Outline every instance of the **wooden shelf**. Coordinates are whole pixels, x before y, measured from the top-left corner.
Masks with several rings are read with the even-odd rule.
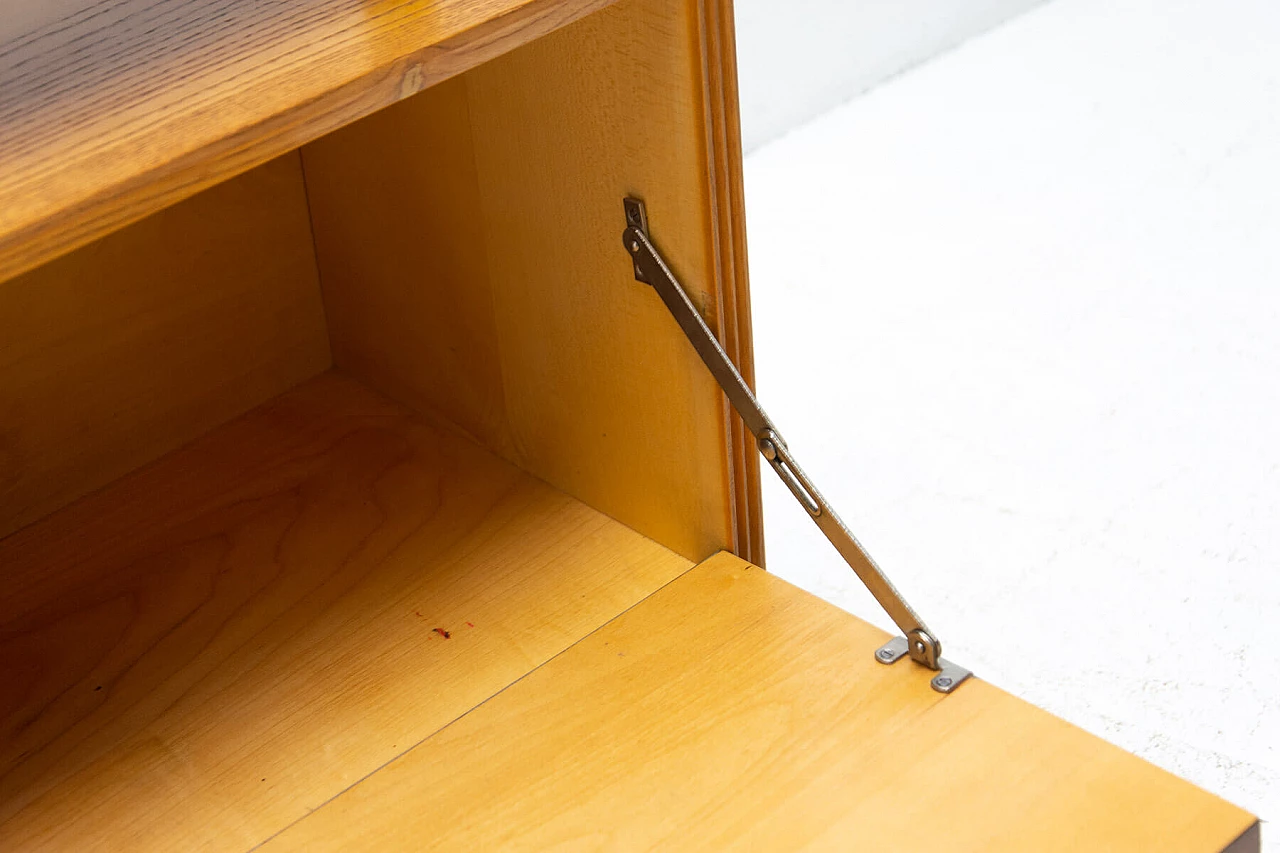
[[[305,818],[266,845],[264,850],[651,848],[1007,851],[1094,850],[1221,851],[1246,833],[1239,849],[1258,849],[1254,817],[979,680],[944,698],[930,689],[926,672],[874,663],[871,653],[885,638],[884,633],[727,554],[706,561],[468,715]]]
[[[14,0],[0,17],[0,280],[4,280],[447,77],[454,75],[605,5],[610,0],[313,0],[123,0],[119,2]]]
[[[248,849],[298,819],[690,568],[691,563],[443,429],[431,426],[353,381],[330,372],[0,542],[0,680],[0,850]]]

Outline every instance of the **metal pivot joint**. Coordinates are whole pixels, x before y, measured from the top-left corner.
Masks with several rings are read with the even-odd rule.
[[[948,694],[972,673],[941,658],[941,643],[924,624],[828,504],[792,456],[784,440],[650,239],[647,216],[643,202],[634,198],[624,198],[626,224],[622,242],[631,256],[635,280],[652,285],[756,440],[758,449],[785,485],[903,633],[875,652],[876,661],[889,665],[906,656],[935,672],[930,683],[935,690]]]

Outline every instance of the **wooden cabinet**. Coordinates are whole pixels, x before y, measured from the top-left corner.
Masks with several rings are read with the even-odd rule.
[[[703,317],[749,382],[751,361],[731,5],[713,0],[124,0],[20,2],[0,20],[0,801],[0,850],[163,850],[685,847],[989,850],[1256,850],[1255,818],[978,680],[943,697],[918,668],[876,665],[882,633],[764,573],[756,445],[652,289],[635,282],[621,241],[623,196],[644,197],[653,229]]]

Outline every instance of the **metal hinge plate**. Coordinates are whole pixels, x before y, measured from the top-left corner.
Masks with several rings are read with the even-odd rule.
[[[938,669],[930,681],[930,687],[939,692],[948,693],[972,675],[971,671],[939,657],[937,661]],[[878,662],[886,665],[895,663],[909,654],[909,642],[907,638],[899,636],[893,638],[876,651],[875,657]]]

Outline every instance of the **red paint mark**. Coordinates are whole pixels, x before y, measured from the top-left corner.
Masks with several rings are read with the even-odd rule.
[[[443,638],[448,639],[451,637],[451,633],[444,629],[438,627],[433,629],[434,632],[442,636]]]
[[[476,626],[471,622],[469,621],[465,624],[469,627],[473,628]]]

